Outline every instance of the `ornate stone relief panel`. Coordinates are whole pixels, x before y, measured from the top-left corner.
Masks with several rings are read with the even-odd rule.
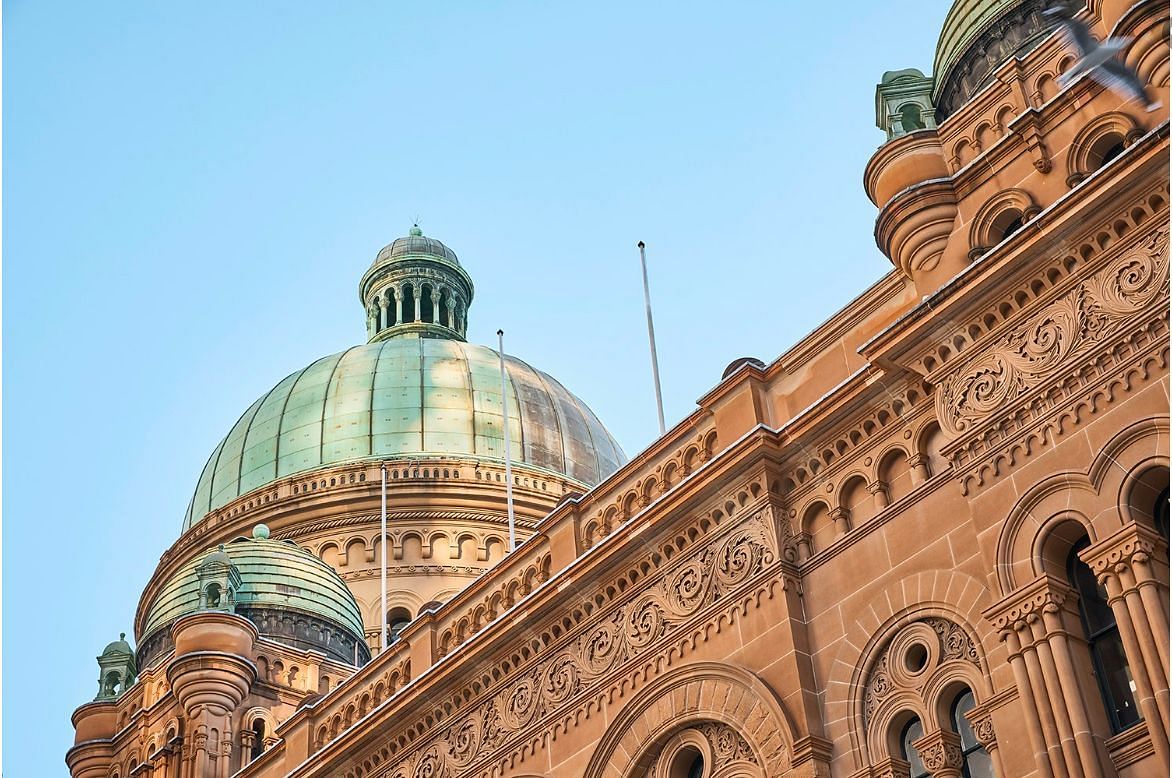
[[[967,631],[950,620],[938,617],[931,617],[913,623],[905,627],[895,636],[876,662],[865,689],[863,712],[864,723],[869,722],[888,697],[899,691],[910,691],[919,693],[937,668],[954,661],[968,662],[979,668],[980,664],[976,646]]]
[[[775,528],[768,525],[769,512],[758,511],[740,520],[732,531],[686,555],[648,585],[600,612],[543,655],[549,657],[524,667],[509,680],[486,693],[452,724],[410,746],[412,755],[392,763],[389,778],[435,778],[471,774],[487,767],[578,709],[670,639],[682,636],[684,623],[720,601],[778,560]],[[741,744],[724,737],[719,743],[735,752]]]
[[[1168,292],[1168,232],[1165,226],[1143,242],[1003,336],[988,349],[942,382],[936,395],[937,414],[944,430],[954,437],[970,431],[1064,370],[1071,368],[1109,337],[1165,300]]]

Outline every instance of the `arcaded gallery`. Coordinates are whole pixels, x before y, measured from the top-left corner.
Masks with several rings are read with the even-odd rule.
[[[132,631],[100,652],[96,697],[72,714],[77,740],[65,757],[73,778],[383,777],[736,778],[1075,778],[1164,776],[1169,770],[1169,122],[1169,6],[1161,0],[1091,0],[1062,14],[1042,0],[955,0],[940,32],[931,75],[903,68],[875,75],[876,149],[861,177],[876,210],[875,239],[890,272],[775,359],[736,359],[684,419],[629,459],[595,413],[551,374],[466,338],[478,264],[417,227],[354,267],[367,342],[312,361],[245,408],[197,475],[188,512],[139,600]],[[1109,66],[1131,77],[1109,81],[1094,42],[1121,46]],[[508,493],[515,511],[516,547],[510,551]],[[394,506],[394,522],[382,533],[383,498]]]

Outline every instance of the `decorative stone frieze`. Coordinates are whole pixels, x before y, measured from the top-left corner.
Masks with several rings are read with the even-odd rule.
[[[1128,323],[1156,308],[1166,308],[1168,289],[1168,231],[1165,227],[1099,272],[1010,331],[952,375],[943,380],[935,396],[938,419],[946,432],[955,437],[972,431],[981,424],[1000,418],[1028,393],[1075,364]]]
[[[776,529],[767,523],[767,515],[759,511],[744,517],[730,533],[692,552],[642,590],[636,592],[571,633],[560,649],[548,652],[545,660],[523,667],[507,683],[482,696],[482,701],[452,724],[430,736],[413,741],[411,755],[388,773],[391,778],[442,777],[467,774],[490,757],[498,759],[590,698],[628,664],[645,656],[664,640],[674,636],[685,622],[728,595],[777,560]],[[421,736],[424,732],[417,721],[414,728]]]

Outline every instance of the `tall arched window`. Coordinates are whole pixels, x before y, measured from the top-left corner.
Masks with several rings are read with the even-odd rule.
[[[993,778],[994,774],[990,757],[976,737],[969,722],[963,714],[975,707],[975,699],[971,690],[965,689],[958,695],[951,708],[951,715],[954,731],[959,735],[963,761],[962,771],[964,778]]]
[[[264,719],[257,717],[252,724],[252,730],[254,734],[254,738],[251,748],[251,761],[257,758],[264,752],[265,726]]]
[[[919,718],[913,717],[903,728],[900,740],[902,758],[909,763],[909,778],[929,778],[929,773],[924,766],[921,758],[913,744],[924,736],[923,726]]]
[[[1067,570],[1070,582],[1078,593],[1081,619],[1104,704],[1114,733],[1121,732],[1142,720],[1134,699],[1134,685],[1114,616],[1107,599],[1106,591],[1098,583],[1091,569],[1078,557],[1078,553],[1091,545],[1085,537],[1073,545],[1067,561]]]

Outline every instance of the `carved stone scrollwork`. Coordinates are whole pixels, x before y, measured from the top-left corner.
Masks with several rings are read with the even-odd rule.
[[[937,731],[917,740],[913,745],[916,749],[925,767],[931,775],[943,778],[960,778],[963,760],[959,737],[956,733],[945,731]]]
[[[955,661],[963,661],[981,667],[975,642],[964,628],[947,619],[939,617],[928,617],[908,625],[894,637],[875,662],[864,692],[863,709],[864,722],[870,721],[884,700],[898,689],[916,691],[923,687],[936,667]],[[935,638],[934,645],[928,645],[926,641],[930,641]]]
[[[645,651],[704,608],[716,602],[777,560],[775,528],[765,523],[766,515],[760,512],[746,519],[736,531],[721,541],[698,551],[653,585],[588,627],[573,641],[447,728],[435,742],[419,751],[388,774],[408,778],[442,778],[470,773],[473,764],[506,747],[510,739],[538,725],[543,719],[576,704],[595,682]],[[742,738],[711,729],[715,747],[736,755],[749,748]]]
[[[746,761],[756,764],[757,759],[749,745],[742,736],[730,727],[722,723],[709,722],[701,725],[696,729],[703,735],[710,745],[714,759],[713,770],[719,770],[730,762],[739,761]]]
[[[1168,297],[1168,231],[1165,227],[1152,235],[1143,245],[1116,260],[1010,332],[954,374],[943,380],[936,394],[937,415],[945,431],[955,438],[997,414],[1009,412],[1012,403],[1062,370],[1078,363],[1083,355],[1119,328]]]

